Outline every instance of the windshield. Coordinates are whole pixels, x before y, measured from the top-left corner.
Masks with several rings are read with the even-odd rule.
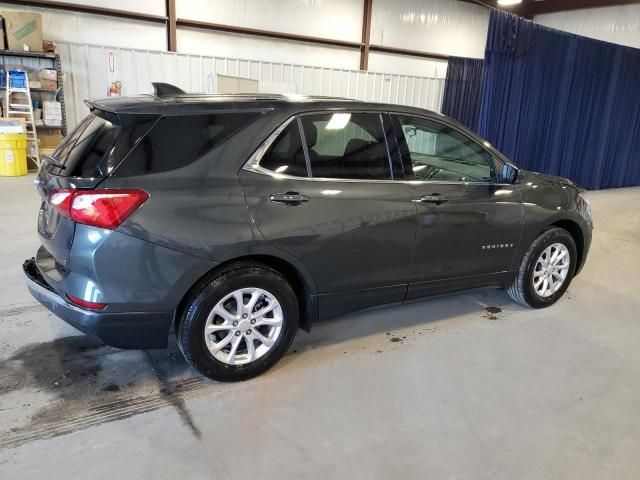
[[[101,162],[110,152],[121,129],[117,116],[104,112],[97,112],[89,115],[79,124],[71,134],[66,137],[51,156],[58,166],[50,162],[46,165],[49,172],[59,176],[82,177],[91,177],[100,176],[99,167]]]

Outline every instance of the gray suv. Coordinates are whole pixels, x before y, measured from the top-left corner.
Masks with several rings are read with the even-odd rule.
[[[167,84],[155,84],[156,94],[86,102],[91,111],[39,170],[36,182],[42,201],[37,222],[42,245],[35,257],[23,263],[29,290],[48,309],[81,331],[118,348],[165,348],[172,328],[185,358],[202,374],[220,381],[243,380],[264,372],[282,357],[300,327],[309,331],[313,322],[364,309],[477,287],[503,287],[518,302],[538,309],[559,300],[585,262],[591,241],[592,219],[583,191],[568,180],[520,170],[486,142],[446,116],[416,108],[332,98],[271,95],[189,95]]]

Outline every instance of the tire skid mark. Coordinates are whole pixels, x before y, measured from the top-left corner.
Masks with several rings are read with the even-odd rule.
[[[146,395],[120,399],[109,402],[95,402],[89,405],[83,413],[72,418],[44,419],[38,423],[33,423],[2,434],[0,441],[0,448],[15,448],[33,441],[50,439],[69,434],[106,423],[127,419],[137,415],[155,411],[161,408],[174,406],[176,399],[168,398],[157,391]],[[200,378],[191,378],[171,383],[173,393],[183,399],[191,397],[203,390],[211,388],[216,389],[213,385]]]
[[[0,318],[7,318],[21,315],[25,313],[32,312],[46,311],[45,307],[38,303],[34,303],[25,305],[17,306],[0,310]]]

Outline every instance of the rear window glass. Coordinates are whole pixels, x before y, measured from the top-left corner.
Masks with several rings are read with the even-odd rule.
[[[252,112],[208,114],[169,116],[161,118],[149,132],[136,146],[115,171],[115,175],[122,176],[161,172],[178,168],[185,166],[193,162],[221,143],[242,127],[251,122],[260,113]]]
[[[78,177],[89,177],[96,176],[101,162],[110,152],[116,138],[120,132],[121,128],[116,116],[103,112],[89,114],[61,143],[52,156],[56,163],[61,164],[65,168],[59,168],[51,163],[47,163],[47,170],[56,175]]]

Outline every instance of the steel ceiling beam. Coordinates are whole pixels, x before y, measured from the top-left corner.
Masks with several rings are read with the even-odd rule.
[[[362,33],[362,43],[360,61],[360,70],[368,70],[368,62],[370,46],[371,21],[372,7],[372,0],[364,0],[363,10]]]
[[[177,26],[176,5],[175,0],[166,0],[166,5],[167,23],[166,27],[167,39],[167,47],[168,51],[173,52],[177,52]]]
[[[129,11],[72,3],[44,0],[2,0],[2,3],[30,7],[46,8],[67,11],[91,14],[151,22],[165,24],[167,21],[167,16],[155,15]]]
[[[536,15],[566,11],[613,6],[637,4],[640,4],[640,0],[546,0],[527,3],[524,9],[528,17],[532,18]]]
[[[504,6],[498,5],[497,0],[459,0],[466,3],[470,3],[490,8],[496,8],[502,10],[511,12],[526,18],[531,19],[536,15],[566,11],[572,11],[584,9],[623,5],[640,4],[640,0],[538,0],[523,0],[522,3],[510,6]]]

